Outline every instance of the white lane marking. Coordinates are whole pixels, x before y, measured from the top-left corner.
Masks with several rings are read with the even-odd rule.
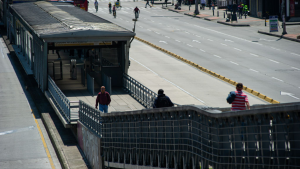
[[[242,51],[241,49],[235,48],[234,47],[235,50]]]
[[[200,51],[205,52],[204,50],[200,49],[199,48]]]
[[[300,55],[295,53],[290,53],[293,55],[300,56]]]
[[[157,75],[165,80],[175,86],[189,95],[203,103],[205,103],[205,102],[201,100],[185,90],[180,87],[172,82],[159,75],[155,72],[149,68],[137,61],[131,57],[129,58],[131,59],[144,67],[156,75]]]
[[[281,50],[276,48],[274,48],[276,47],[270,47],[275,50]]]
[[[190,34],[189,32],[185,32],[185,33]]]
[[[140,28],[143,28],[141,25]]]
[[[272,76],[273,79],[283,82],[283,80],[273,77]]]
[[[202,37],[200,35],[196,35],[198,37]]]
[[[286,95],[292,97],[296,99],[300,99],[298,98],[292,95],[294,95],[294,94],[280,91],[280,95]]]
[[[250,70],[258,73],[258,71],[253,69],[248,69]]]
[[[174,41],[180,42],[182,41],[176,40]]]
[[[228,45],[221,43],[221,45],[226,46]]]
[[[229,61],[232,63],[236,65],[240,65],[239,64],[232,61]]]
[[[123,20],[121,17],[120,20]]]
[[[252,55],[258,57],[258,55],[250,53],[250,55]]]
[[[214,40],[208,39],[206,40],[212,41]]]
[[[165,36],[166,38],[170,38],[171,37]]]
[[[169,44],[167,42],[163,41],[158,41],[162,43]]]
[[[148,29],[146,30],[150,31],[152,30]]]
[[[161,34],[159,32],[155,32],[157,34]]]
[[[193,40],[193,42],[202,43],[197,40]]]
[[[192,47],[194,47],[192,45],[188,44],[186,45]]]
[[[226,39],[225,40],[225,41],[232,42],[233,42],[233,41]]]
[[[292,67],[293,69],[300,70],[299,68]]]
[[[260,39],[260,40],[269,41],[267,42],[274,41],[276,40],[269,40],[261,38]]]
[[[271,61],[275,63],[279,63],[279,62],[269,59]]]
[[[217,55],[213,55],[216,57],[221,58],[221,57]]]

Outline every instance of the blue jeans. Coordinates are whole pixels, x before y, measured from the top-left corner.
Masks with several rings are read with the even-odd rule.
[[[108,105],[105,105],[99,104],[99,109],[101,112],[108,113]]]

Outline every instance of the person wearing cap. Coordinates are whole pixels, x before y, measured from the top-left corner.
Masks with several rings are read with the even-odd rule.
[[[169,97],[164,94],[164,90],[163,89],[159,89],[158,92],[158,96],[155,100],[153,106],[153,108],[169,107],[173,107],[174,105],[170,99]]]
[[[96,99],[96,103],[95,107],[97,110],[98,106],[99,103],[99,110],[105,113],[108,113],[108,105],[109,105],[111,101],[110,95],[106,90],[105,92],[105,88],[103,85],[101,88],[101,92],[99,92]]]
[[[232,106],[231,110],[234,111],[242,110],[246,110],[246,106],[248,110],[250,110],[250,106],[247,95],[242,91],[243,89],[243,85],[242,83],[238,83],[236,86],[236,92],[235,90],[236,95],[234,101],[232,102]]]

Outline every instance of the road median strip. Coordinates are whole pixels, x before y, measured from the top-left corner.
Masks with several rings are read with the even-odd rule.
[[[171,52],[167,50],[157,46],[151,43],[136,36],[135,35],[135,39],[136,39],[149,45],[159,50],[176,58],[198,69],[206,73],[215,77],[228,83],[235,86],[238,83],[230,79],[220,75],[201,66],[180,56]],[[244,87],[243,89],[249,93],[250,93],[255,96],[268,102],[274,104],[279,104],[280,102],[276,100],[270,98],[256,91],[245,86]]]

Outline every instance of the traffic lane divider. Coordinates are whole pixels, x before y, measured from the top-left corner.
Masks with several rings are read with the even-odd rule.
[[[203,67],[195,63],[184,58],[180,56],[155,45],[147,41],[142,39],[135,36],[135,40],[136,39],[149,45],[159,50],[176,58],[198,69],[208,74],[226,82],[230,84],[235,86],[238,82],[236,82],[230,79],[218,74]],[[256,91],[245,86],[242,88],[249,93],[272,104],[279,104],[280,102],[264,95],[259,92]]]

